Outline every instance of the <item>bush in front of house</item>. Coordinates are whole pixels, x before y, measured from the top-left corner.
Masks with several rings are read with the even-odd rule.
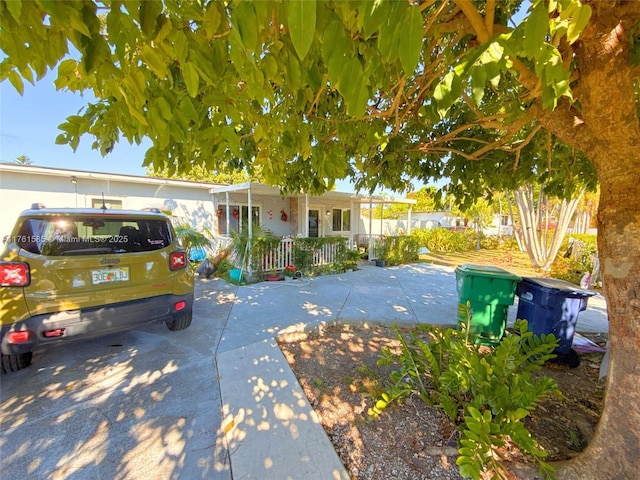
[[[415,238],[418,244],[418,248],[425,247],[431,252],[437,252],[439,253],[469,250],[468,241],[464,233],[450,230],[445,228],[440,227],[433,229],[420,229],[412,230],[410,237]]]
[[[418,238],[411,235],[402,235],[400,236],[386,236],[380,243],[378,257],[384,260],[386,266],[406,264],[416,261],[418,258],[418,253],[420,246]]]

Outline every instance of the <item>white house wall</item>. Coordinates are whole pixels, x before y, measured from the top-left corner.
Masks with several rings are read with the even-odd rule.
[[[41,203],[48,207],[91,208],[93,199],[101,200],[104,193],[104,201],[115,200],[120,201],[124,209],[158,208],[162,210],[169,210],[176,216],[186,221],[194,227],[200,229],[204,228],[213,229],[215,214],[211,197],[206,188],[145,183],[142,176],[140,182],[126,180],[76,177],[76,184],[71,183],[71,175],[67,176],[39,174],[2,170],[0,174],[0,203],[3,207],[3,213],[0,220],[0,239],[9,234],[19,213],[28,208],[34,203]]]
[[[275,236],[281,236],[292,235],[291,228],[290,203],[288,198],[262,196],[260,195],[252,195],[252,207],[259,207],[260,213],[259,224],[264,228],[271,231]],[[228,201],[230,206],[248,206],[248,196],[246,192],[235,192],[228,194]],[[216,212],[218,208],[226,211],[227,199],[226,193],[215,194]],[[281,221],[281,210],[285,211],[287,215],[287,222]],[[230,210],[229,217],[233,214]]]
[[[266,229],[270,230],[275,236],[304,236],[306,217],[306,202],[305,197],[297,197],[297,212],[292,210],[292,198],[288,197],[256,195],[252,194],[252,207],[260,207],[260,217],[259,224]],[[326,215],[327,211],[332,212],[333,208],[351,209],[351,226],[354,234],[358,233],[359,204],[349,202],[330,202],[319,197],[310,197],[309,202],[309,209],[319,211],[321,219],[320,236],[348,236],[348,232],[332,232],[332,216]],[[248,196],[246,192],[233,192],[228,195],[229,205],[248,206]],[[227,198],[225,193],[214,194],[216,207],[225,210]],[[282,221],[282,214],[283,210],[287,217],[287,222]]]

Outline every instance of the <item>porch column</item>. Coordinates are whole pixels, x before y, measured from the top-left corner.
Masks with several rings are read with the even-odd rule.
[[[249,242],[251,242],[252,236],[252,196],[251,185],[249,185],[247,197],[248,199],[248,234]]]
[[[305,234],[305,238],[309,238],[309,195],[305,193],[305,216],[304,214],[305,220],[305,225],[304,230]]]
[[[353,250],[354,244],[354,213],[355,215],[354,208],[354,204],[353,197],[350,201],[350,219],[349,240],[349,248]]]
[[[227,235],[230,235],[230,219],[229,198],[229,191],[225,192],[226,210],[226,231]]]
[[[249,184],[247,196],[248,210],[248,245],[247,243],[249,249],[247,253],[248,255],[248,272],[252,274],[252,267],[251,254],[252,232],[253,219],[252,218],[252,197],[251,184]]]
[[[411,233],[411,228],[412,210],[412,206],[410,203],[408,211],[408,225],[407,234],[410,235]]]
[[[372,201],[372,197],[370,197],[369,208],[369,243],[368,256],[369,260],[372,260],[372,257],[374,253],[373,244],[373,233],[372,229],[373,215],[372,205],[373,205]]]

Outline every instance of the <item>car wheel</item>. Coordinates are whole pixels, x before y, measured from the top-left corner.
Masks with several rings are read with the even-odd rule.
[[[172,331],[177,331],[185,329],[189,327],[191,323],[192,319],[192,312],[191,310],[175,316],[173,322],[166,322],[168,329]]]
[[[6,355],[1,353],[1,366],[0,370],[2,374],[19,371],[27,367],[31,364],[32,358],[32,352],[26,352],[28,353]]]

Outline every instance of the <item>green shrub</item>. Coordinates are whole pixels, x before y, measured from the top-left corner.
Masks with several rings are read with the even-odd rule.
[[[581,280],[585,273],[590,272],[590,269],[585,268],[581,263],[570,258],[567,258],[561,255],[558,255],[551,266],[550,273],[551,277],[569,282],[576,285],[580,285]]]
[[[550,273],[553,278],[564,280],[574,284],[579,285],[583,276],[587,273],[591,273],[594,268],[594,263],[597,256],[597,235],[578,234],[568,236],[565,240],[559,252],[565,252],[558,255],[552,264]]]
[[[222,259],[218,264],[215,273],[216,276],[221,278],[228,274],[229,270],[236,267],[228,260],[226,259]]]
[[[418,251],[420,247],[417,237],[402,235],[400,236],[388,236],[384,237],[381,248],[378,253],[378,258],[384,259],[387,266],[406,264],[416,261],[418,258]]]
[[[464,233],[454,231],[444,228],[436,228],[434,229],[417,229],[412,231],[411,237],[415,238],[418,243],[418,248],[425,247],[432,252],[452,252],[468,250],[470,247]]]
[[[531,375],[552,357],[558,342],[553,335],[536,336],[528,330],[527,321],[517,320],[513,333],[507,332],[495,349],[469,343],[469,329],[463,326],[462,330],[446,329],[423,325],[411,330],[406,338],[395,328],[402,346],[400,354],[392,354],[388,348],[384,350],[378,364],[384,365],[398,364],[399,368],[390,374],[391,383],[369,411],[369,415],[376,417],[392,403],[416,394],[428,404],[441,408],[458,427],[460,432],[458,465],[462,476],[479,479],[482,472],[492,471],[497,477],[506,476],[506,467],[500,463],[499,451],[509,437],[522,450],[532,455],[538,463],[541,472],[548,476],[552,476],[553,468],[543,460],[547,453],[540,448],[522,422],[545,396],[558,391],[555,382],[548,377]]]

